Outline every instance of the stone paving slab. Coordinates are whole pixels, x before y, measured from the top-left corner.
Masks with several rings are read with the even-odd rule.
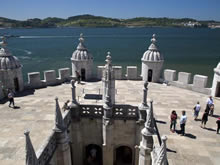
[[[205,103],[208,96],[203,94],[198,93],[191,91],[170,86],[166,86],[159,84],[149,83],[148,101],[152,99],[154,102],[154,111],[156,119],[164,122],[158,123],[158,125],[161,135],[165,135],[168,137],[167,146],[172,152],[168,152],[169,165],[194,164],[203,165],[218,165],[220,161],[220,136],[215,133],[216,128],[216,117],[210,117],[206,127],[210,129],[204,129],[200,128],[200,121],[194,121],[193,119],[192,110],[197,101],[200,101],[203,112],[205,108]],[[50,134],[54,125],[55,97],[58,96],[61,108],[65,100],[71,100],[71,84],[63,84],[61,85],[35,90],[34,94],[30,94],[22,97],[16,97],[15,100],[16,105],[20,107],[20,109],[12,109],[8,107],[8,103],[0,104],[0,158],[0,164],[5,165],[24,164],[25,156],[25,141],[23,131],[28,128],[31,131],[30,136],[36,151],[38,150]],[[141,103],[143,92],[142,94],[143,82],[141,81],[132,81],[122,80],[120,81],[116,81],[116,104],[130,104],[136,106]],[[102,93],[102,82],[91,82],[87,83],[77,84],[76,92],[79,102],[85,104],[102,104],[102,100],[83,99],[84,94],[99,94],[100,90]],[[176,110],[178,115],[180,116],[182,110],[186,110],[188,119],[186,127],[186,132],[187,136],[182,137],[175,133],[171,133],[169,130],[169,116],[172,110]],[[220,114],[220,100],[215,99],[215,114]],[[178,120],[177,128],[179,129],[179,122]],[[200,112],[199,119],[202,115],[202,112]]]

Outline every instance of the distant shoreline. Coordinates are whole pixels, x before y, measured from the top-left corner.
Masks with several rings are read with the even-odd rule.
[[[158,18],[140,17],[128,19],[120,19],[104,17],[100,16],[86,15],[80,15],[76,16],[73,16],[66,19],[54,17],[50,17],[43,19],[33,18],[35,19],[30,19],[23,21],[16,20],[0,17],[0,29],[5,28],[27,28],[25,29],[32,28],[48,28],[71,27],[80,27],[107,28],[118,27],[137,28],[142,27],[140,28],[147,27],[186,27],[197,28],[218,27],[220,26],[220,22],[209,20],[211,21],[198,21],[194,19],[188,18],[183,18],[179,19],[173,18]]]

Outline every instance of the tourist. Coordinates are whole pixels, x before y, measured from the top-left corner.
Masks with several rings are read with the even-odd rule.
[[[175,110],[173,110],[170,116],[170,123],[171,121],[170,126],[170,131],[172,131],[174,133],[176,129],[175,130],[176,126],[177,115]],[[172,128],[173,126],[173,130]]]
[[[216,122],[217,126],[217,129],[216,133],[219,134],[220,126],[220,117],[219,117]]]
[[[69,110],[70,108],[68,105],[68,104],[70,101],[71,100],[67,100],[64,104],[62,108],[63,111]]]
[[[78,84],[80,84],[81,78],[81,77],[78,71],[74,71],[76,72],[76,76],[77,78]]]
[[[209,114],[211,116],[213,116],[214,112],[214,105],[213,103],[210,107]]]
[[[214,105],[213,99],[212,96],[208,96],[210,97],[207,99],[206,105],[206,109],[209,115],[209,113],[210,109],[212,105]]]
[[[180,125],[181,131],[180,132],[181,136],[184,136],[185,134],[185,126],[187,119],[186,115],[186,111],[182,111],[182,115],[180,119]]]
[[[208,112],[210,112],[206,109],[203,114],[201,124],[201,128],[207,128],[205,127],[208,120]]]
[[[198,101],[194,108],[194,120],[196,121],[200,111],[201,107],[199,101]]]
[[[9,106],[10,108],[12,103],[14,109],[15,106],[14,103],[14,92],[13,94],[12,90],[9,90],[8,96],[9,102]]]

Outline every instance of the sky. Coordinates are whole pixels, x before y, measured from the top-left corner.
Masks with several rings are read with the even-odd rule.
[[[84,14],[90,14],[98,16],[102,16],[116,18],[123,18],[146,17],[153,17],[186,18],[193,18],[199,20],[213,20],[220,21],[220,0],[0,0],[0,17],[3,17],[20,20],[25,20],[31,18],[39,18],[54,17],[67,18],[71,16],[79,15]]]

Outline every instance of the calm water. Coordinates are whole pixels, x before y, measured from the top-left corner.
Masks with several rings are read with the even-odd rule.
[[[12,53],[19,58],[23,66],[24,77],[27,81],[27,72],[43,71],[45,70],[56,69],[66,67],[71,67],[70,57],[78,44],[79,33],[83,33],[85,37],[85,43],[87,47],[94,56],[94,65],[103,65],[107,51],[110,51],[113,59],[113,64],[125,66],[130,65],[137,65],[140,72],[141,64],[141,58],[143,54],[148,48],[152,34],[155,33],[157,37],[157,43],[159,50],[163,53],[165,60],[164,68],[174,69],[180,71],[190,72],[194,74],[200,74],[209,76],[209,85],[210,87],[213,76],[213,68],[217,65],[220,60],[220,29],[204,29],[182,28],[157,28],[152,28],[65,28],[43,29],[0,29],[0,35],[6,34],[22,36],[18,38],[10,38],[8,41],[8,46]]]

